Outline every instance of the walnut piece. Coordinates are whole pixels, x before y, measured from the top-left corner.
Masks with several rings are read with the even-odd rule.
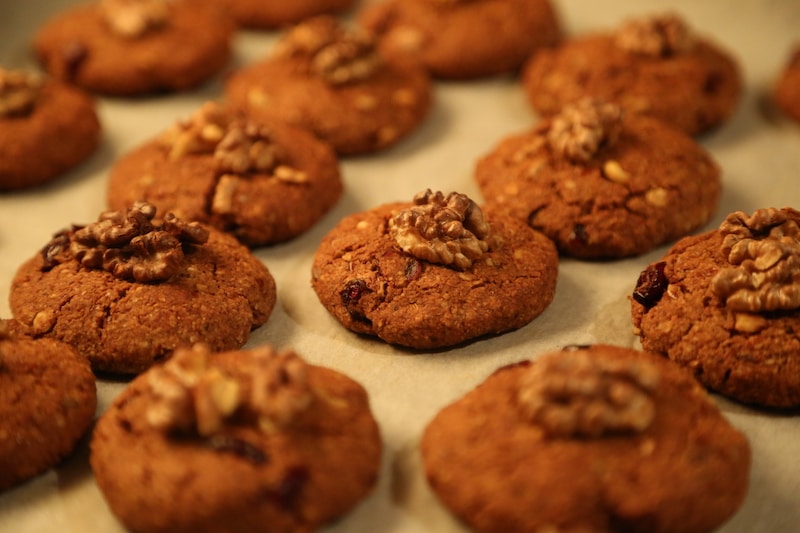
[[[160,141],[169,151],[169,159],[174,161],[189,154],[213,153],[225,134],[232,119],[230,114],[226,112],[224,108],[214,102],[206,102],[187,120],[179,121],[161,135]]]
[[[695,44],[695,40],[689,28],[681,17],[672,13],[628,21],[615,33],[615,41],[617,46],[629,52],[654,57],[667,57],[691,51]]]
[[[43,83],[42,78],[36,74],[0,68],[0,117],[23,116],[29,114],[34,108]]]
[[[278,163],[284,156],[282,147],[273,141],[269,129],[265,127],[260,127],[242,120],[235,120],[230,123],[224,136],[217,145],[214,151],[214,156],[217,161],[219,172],[225,174],[229,173],[243,175],[250,172],[269,173],[275,170]]]
[[[396,213],[389,221],[390,234],[404,251],[419,259],[434,263],[451,266],[459,270],[465,270],[491,248],[490,244],[493,240],[489,226],[477,204],[464,194],[453,192],[445,197],[441,191],[433,192],[428,189],[414,196],[414,206]]]
[[[800,212],[789,208],[782,209],[768,208],[755,211],[749,218],[743,211],[729,214],[719,228],[723,238],[721,250],[733,267],[721,269],[712,279],[711,286],[714,293],[733,311],[754,312],[800,309]]]
[[[560,113],[553,118],[547,133],[547,138],[551,148],[556,155],[577,163],[585,163],[592,159],[602,147],[612,145],[617,139],[621,126],[622,111],[618,105],[611,103],[606,103],[591,99],[583,99],[575,103],[564,107]]]
[[[581,437],[596,438],[610,434],[642,432],[649,427],[655,417],[655,407],[652,394],[659,382],[658,371],[653,365],[644,361],[626,361],[610,360],[590,355],[588,351],[579,349],[545,355],[533,364],[520,380],[517,396],[519,405],[525,417],[542,428],[548,436],[558,438]]]
[[[99,7],[102,16],[112,31],[119,36],[131,39],[139,37],[155,29],[162,27],[167,23],[169,15],[168,4],[166,0],[100,0]]]
[[[297,25],[285,33],[274,49],[276,57],[304,57],[308,59],[310,72],[332,85],[340,85],[365,80],[378,70],[382,62],[373,38],[365,32],[357,29],[348,29],[333,16],[318,16]]]

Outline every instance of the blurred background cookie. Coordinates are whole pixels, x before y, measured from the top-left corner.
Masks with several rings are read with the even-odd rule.
[[[342,13],[352,7],[358,0],[216,0],[220,6],[224,7],[241,27],[253,29],[274,29],[298,23],[305,19],[318,15]]]

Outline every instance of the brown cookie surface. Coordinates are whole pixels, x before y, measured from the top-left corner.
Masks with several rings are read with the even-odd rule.
[[[114,514],[130,529],[143,532],[258,532],[268,524],[269,531],[310,532],[346,513],[371,491],[377,479],[382,447],[378,427],[370,411],[367,395],[362,386],[341,373],[307,364],[292,352],[277,354],[269,348],[206,355],[197,347],[179,351],[164,367],[155,367],[132,382],[97,423],[91,444],[91,465],[99,486]],[[174,401],[176,397],[185,398],[186,404]]]
[[[585,97],[590,97],[617,102],[629,111],[646,113],[672,123],[691,135],[699,134],[719,126],[732,115],[741,97],[742,83],[737,63],[728,53],[709,40],[695,35],[676,17],[655,17],[630,22],[615,33],[594,34],[572,39],[553,49],[546,49],[533,56],[523,70],[523,86],[534,109],[545,116],[556,113],[565,105]]]
[[[395,144],[415,130],[427,115],[432,101],[432,86],[427,73],[416,64],[403,58],[380,56],[370,38],[348,30],[330,17],[317,17],[295,27],[284,35],[270,57],[237,70],[226,81],[225,96],[234,108],[241,110],[253,120],[282,121],[307,129],[332,146],[340,156],[372,153]]]
[[[546,119],[534,129],[505,138],[476,164],[475,178],[486,201],[486,206],[525,222],[553,240],[562,254],[586,259],[615,258],[641,254],[661,244],[682,237],[706,223],[716,210],[721,191],[720,169],[708,152],[690,137],[672,126],[652,117],[629,113],[621,115],[617,106],[585,102],[581,105],[570,106],[553,119]]]
[[[718,230],[680,240],[661,260],[648,266],[639,278],[631,301],[634,326],[645,349],[665,355],[694,374],[698,380],[711,389],[744,403],[783,408],[800,407],[800,316],[795,277],[800,253],[798,230],[800,214],[792,209],[762,209],[749,216],[740,212],[730,214]]]
[[[179,0],[168,2],[153,0],[136,3],[111,0],[97,2],[70,8],[50,19],[36,32],[33,45],[37,56],[44,69],[54,77],[97,93],[120,96],[130,96],[186,90],[206,81],[220,71],[230,58],[230,42],[235,26],[219,6],[205,0]]]
[[[259,128],[211,104],[205,104],[189,122],[180,124],[160,137],[149,141],[117,160],[109,175],[108,204],[113,209],[119,209],[141,199],[152,203],[162,212],[172,212],[181,218],[203,222],[234,235],[247,246],[258,246],[286,241],[308,230],[337,202],[343,190],[337,158],[332,149],[302,129],[273,122]],[[204,140],[201,135],[210,128],[216,128],[214,140]]]
[[[27,188],[48,182],[87,159],[96,149],[100,141],[101,127],[92,98],[80,90],[52,79],[43,79],[21,71],[13,71],[0,68],[0,191]]]
[[[429,484],[444,504],[475,531],[504,533],[555,530],[563,532],[706,532],[714,530],[731,516],[741,504],[747,491],[751,451],[745,436],[730,425],[690,374],[656,355],[611,346],[597,345],[548,354],[537,360],[503,368],[489,377],[484,383],[438,413],[425,429],[420,450]]]
[[[66,344],[50,339],[35,340],[18,336],[6,336],[0,331],[0,419],[3,425],[0,429],[0,490],[11,487],[37,475],[54,466],[71,453],[79,439],[87,432],[94,418],[97,401],[94,376],[87,361]],[[0,320],[0,329],[6,326]]]
[[[554,45],[559,39],[561,34],[555,10],[548,0],[463,0],[447,1],[425,0],[389,0],[366,7],[359,15],[359,22],[371,33],[376,35],[386,53],[404,53],[421,62],[433,76],[442,78],[465,79],[489,76],[512,71],[517,68],[533,53],[542,47]]]
[[[297,23],[305,19],[318,15],[339,13],[351,8],[357,0],[297,0],[278,2],[266,2],[262,0],[222,0],[222,4],[229,8],[234,18],[239,25],[246,28],[261,29],[273,29],[288,25]]]
[[[800,122],[800,46],[796,46],[785,66],[779,75],[773,90],[773,97],[776,104],[786,115],[796,121]]]
[[[346,217],[323,239],[316,253],[312,269],[312,285],[323,305],[345,327],[358,333],[376,336],[388,343],[419,349],[428,349],[452,346],[483,335],[496,334],[522,327],[544,311],[553,299],[557,277],[557,254],[551,241],[518,221],[502,215],[486,217],[492,231],[485,240],[493,241],[487,252],[476,255],[469,266],[458,268],[453,264],[439,264],[404,251],[392,233],[393,220],[414,205],[398,203],[385,205]],[[418,245],[426,252],[446,248],[441,238],[437,245],[423,239]]]
[[[164,230],[140,232],[142,236],[131,238],[145,222],[132,210],[115,217],[111,225],[106,214],[105,235],[96,229],[100,223],[60,233],[38,254],[19,267],[12,284],[9,300],[14,317],[30,329],[33,335],[61,340],[89,359],[94,370],[116,373],[137,373],[169,355],[178,346],[204,341],[217,350],[239,348],[245,343],[251,330],[264,323],[270,315],[276,300],[275,283],[267,268],[233,237],[215,230],[192,225],[196,229],[208,232],[207,242],[200,244],[169,238]]]

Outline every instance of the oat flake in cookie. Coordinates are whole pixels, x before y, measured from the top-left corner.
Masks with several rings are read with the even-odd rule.
[[[138,200],[150,201],[162,212],[170,211],[181,218],[203,222],[230,233],[248,246],[260,246],[286,241],[308,230],[337,202],[342,192],[342,184],[336,155],[330,147],[302,129],[273,121],[257,125],[242,115],[213,102],[207,102],[187,120],[180,121],[157,138],[148,141],[118,159],[110,172],[107,202],[112,209],[120,209]]]
[[[97,148],[101,134],[101,127],[93,99],[80,90],[52,79],[21,70],[11,70],[0,67],[0,191],[16,190],[47,183],[87,159]]]
[[[382,446],[378,427],[371,413],[366,392],[361,385],[336,371],[308,364],[292,351],[277,353],[269,347],[212,354],[202,345],[178,350],[166,364],[153,367],[127,387],[98,422],[92,438],[90,462],[99,487],[111,509],[125,526],[140,533],[220,532],[243,533],[270,531],[289,533],[311,532],[347,513],[374,488],[378,475]]]
[[[230,43],[235,27],[228,15],[213,0],[96,0],[89,3],[71,7],[51,18],[37,32],[33,41],[34,50],[43,68],[54,77],[96,93],[118,96],[135,96],[187,90],[204,82],[219,72],[230,59]]]
[[[33,257],[19,268],[12,283],[9,300],[12,313],[35,336],[56,339],[71,345],[89,360],[94,370],[122,374],[141,372],[157,361],[166,358],[179,346],[203,342],[218,350],[239,348],[245,343],[251,331],[265,322],[273,309],[276,298],[275,283],[267,268],[233,237],[195,222],[188,223],[168,213],[160,220],[153,205],[141,202],[126,209],[102,213],[97,222],[62,230]]]
[[[319,16],[306,21],[286,31],[268,57],[235,72],[226,80],[225,95],[230,103],[256,121],[277,120],[305,128],[333,146],[339,155],[354,155],[376,152],[395,144],[415,130],[427,115],[432,100],[432,87],[428,75],[422,67],[404,58],[384,56],[378,50],[373,39],[364,32],[348,28],[331,16]]]
[[[689,134],[696,135],[718,127],[733,114],[741,98],[742,82],[736,60],[717,45],[699,35],[677,14],[665,14],[626,21],[617,31],[576,37],[553,49],[545,49],[533,56],[523,68],[523,85],[533,109],[544,115],[552,115],[568,104],[588,96],[618,102],[626,111],[647,113],[672,123]]]
[[[689,136],[661,120],[644,115],[624,112],[618,105],[589,99],[582,99],[528,131],[507,137],[477,162],[475,176],[488,207],[527,223],[553,240],[562,254],[586,259],[617,258],[641,254],[657,246],[688,234],[707,222],[716,210],[721,190],[720,170],[710,154]]]
[[[751,451],[745,436],[730,425],[692,376],[656,354],[605,345],[570,348],[498,370],[475,389],[439,412],[425,429],[420,447],[427,480],[442,503],[476,532],[493,533],[561,532],[566,533],[700,533],[713,531],[729,519],[741,505],[748,488]]]
[[[357,333],[376,336],[388,343],[418,349],[432,349],[452,346],[481,336],[505,332],[524,326],[545,310],[553,299],[557,277],[557,253],[551,241],[523,223],[504,215],[487,215],[466,195],[454,192],[446,195],[428,190],[417,195],[412,203],[387,204],[343,219],[321,242],[312,266],[312,285],[323,305],[345,327]]]
[[[718,230],[682,239],[659,261],[648,266],[640,275],[631,298],[634,327],[645,349],[662,354],[692,372],[698,380],[712,390],[745,403],[769,407],[792,408],[800,406],[800,250],[800,212],[790,208],[764,208],[751,213],[737,212],[729,214]]]

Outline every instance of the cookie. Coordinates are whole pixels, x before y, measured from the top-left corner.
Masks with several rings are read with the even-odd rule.
[[[686,134],[661,120],[641,114],[623,113],[618,105],[583,99],[566,107],[558,114],[530,130],[507,137],[476,163],[475,177],[488,207],[525,222],[553,240],[562,254],[585,259],[617,258],[641,254],[657,246],[686,235],[707,222],[716,210],[721,192],[720,169],[707,151]]]
[[[713,531],[735,513],[747,493],[751,451],[746,437],[731,426],[690,374],[656,355],[603,344],[548,353],[532,361],[502,368],[462,398],[441,410],[425,428],[420,451],[429,484],[444,505],[474,530],[483,533],[517,533],[537,531],[612,533],[697,533]]]
[[[355,4],[355,0],[296,0],[280,2],[276,1],[266,2],[262,0],[224,0],[220,3],[228,9],[237,23],[242,27],[254,29],[275,29],[292,24],[298,23],[305,19],[318,15],[339,13],[348,10]]]
[[[87,159],[97,149],[101,134],[101,128],[93,99],[80,90],[54,80],[23,71],[0,68],[0,191],[16,190],[47,183]]]
[[[800,122],[800,44],[793,51],[788,61],[780,73],[773,89],[773,100],[780,110],[787,116],[795,121]]]
[[[557,278],[557,253],[551,241],[520,222],[504,215],[486,216],[472,200],[460,193],[444,194],[428,190],[415,196],[413,203],[386,204],[345,218],[323,238],[313,261],[312,285],[321,303],[345,327],[357,333],[375,336],[390,344],[419,349],[432,349],[452,346],[486,335],[498,334],[525,326],[546,309],[553,299]]]
[[[286,241],[304,232],[317,222],[341,197],[342,185],[337,158],[332,149],[304,130],[273,121],[258,126],[212,102],[207,102],[187,121],[181,121],[160,136],[144,143],[116,161],[109,175],[108,204],[112,209],[121,209],[138,200],[150,202],[162,212],[172,212],[178,217],[205,223],[232,234],[249,247]]]
[[[569,103],[588,97],[617,102],[629,111],[646,113],[672,123],[691,135],[701,134],[721,125],[733,114],[742,96],[742,81],[736,60],[726,51],[708,39],[697,34],[676,14],[668,14],[632,20],[623,25],[615,32],[593,34],[574,38],[553,49],[545,49],[534,55],[524,66],[522,83],[530,103],[536,111],[544,115],[552,115]]]
[[[98,0],[92,3],[69,8],[47,21],[35,34],[33,45],[37,58],[44,69],[56,78],[104,95],[133,96],[188,90],[206,81],[218,73],[228,62],[231,54],[230,43],[235,27],[231,19],[213,2],[206,0]]]
[[[275,283],[267,268],[233,237],[195,222],[187,223],[169,213],[160,221],[152,204],[138,203],[125,210],[104,212],[95,223],[61,231],[36,255],[19,268],[12,282],[9,299],[12,313],[34,336],[56,339],[71,345],[89,360],[94,370],[122,374],[141,372],[157,361],[166,358],[179,346],[203,341],[215,350],[238,349],[246,342],[250,332],[268,319],[276,300]]]
[[[302,23],[285,32],[268,58],[239,69],[228,78],[225,87],[225,96],[230,103],[256,121],[273,120],[283,121],[307,129],[332,146],[339,155],[355,155],[375,152],[392,146],[415,130],[427,115],[431,104],[432,90],[430,79],[422,67],[405,58],[381,56],[373,40],[362,32],[348,29],[332,17],[320,16]]]
[[[379,40],[381,48],[388,54],[402,53],[410,55],[423,64],[433,77],[448,79],[472,79],[512,72],[520,67],[527,58],[540,48],[556,44],[561,38],[560,24],[550,0],[388,0],[365,7],[359,14],[358,22]]]
[[[748,215],[743,212],[730,213],[717,230],[680,240],[662,259],[648,266],[639,277],[631,301],[634,327],[645,349],[664,355],[689,371],[708,388],[744,403],[777,408],[795,408],[800,406],[800,285],[800,212],[790,208],[765,208]]]
[[[16,485],[39,474],[56,465],[72,452],[77,443],[88,430],[94,418],[97,400],[94,376],[87,361],[66,344],[50,339],[33,340],[10,332],[13,327],[8,321],[0,320],[0,419],[2,423],[0,430],[0,491]]]
[[[341,373],[306,363],[292,351],[278,354],[270,348],[211,354],[201,346],[178,350],[171,360],[134,379],[97,423],[91,443],[90,462],[96,481],[113,513],[128,529],[144,533],[213,532],[225,531],[248,532],[277,531],[288,533],[313,531],[348,512],[371,491],[377,480],[382,448],[378,427],[371,413],[365,388]]]

